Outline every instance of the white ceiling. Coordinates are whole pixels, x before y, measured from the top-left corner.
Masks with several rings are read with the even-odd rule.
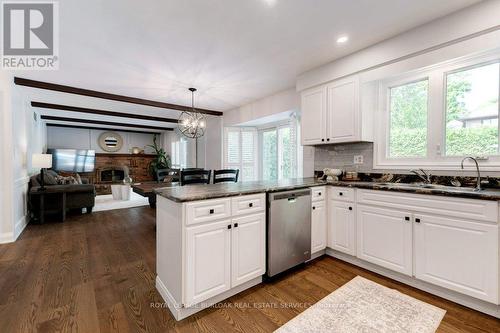
[[[190,104],[190,96],[187,87],[194,86],[200,89],[196,106],[223,111],[239,106],[293,86],[298,74],[383,40],[477,2],[479,0],[358,0],[354,1],[340,0],[146,0],[65,0],[60,2],[60,69],[56,71],[27,71],[16,74],[22,77],[186,105]],[[343,46],[336,45],[337,36],[348,34],[351,40]]]

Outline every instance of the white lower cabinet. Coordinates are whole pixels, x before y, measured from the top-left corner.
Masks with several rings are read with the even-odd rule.
[[[188,307],[203,301],[265,274],[266,246],[265,242],[266,222],[266,216],[264,212],[221,221],[186,227],[185,237],[186,241],[185,265],[185,306]]]
[[[357,205],[357,257],[364,260],[407,275],[412,275],[412,218],[411,214],[399,210],[382,208],[361,205]]]
[[[219,294],[231,288],[231,229],[227,229],[231,224],[231,220],[224,220],[218,222],[188,227],[186,229],[186,257],[185,306],[189,306],[197,303]]]
[[[454,218],[423,214],[415,214],[414,219],[415,263],[415,277],[422,280],[477,298],[497,304],[499,300],[499,280],[498,263],[499,259],[498,246],[498,224],[475,222]]]
[[[354,203],[334,200],[329,200],[328,215],[328,245],[329,247],[338,251],[352,255],[356,255],[356,235],[355,233],[356,227]]]
[[[326,208],[325,201],[320,201],[312,202],[311,219],[311,252],[312,254],[325,249],[327,241],[327,212]]]
[[[262,213],[232,219],[233,224],[231,239],[232,256],[231,275],[231,287],[234,287],[260,276],[265,273],[266,247],[265,241],[266,223],[266,215]]]

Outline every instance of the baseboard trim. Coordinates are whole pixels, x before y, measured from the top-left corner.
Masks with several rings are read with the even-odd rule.
[[[158,275],[156,278],[156,287],[165,302],[166,302],[169,309],[172,314],[177,321],[181,320],[190,316],[221,301],[252,287],[262,282],[262,276],[255,278],[240,285],[225,292],[200,303],[194,305],[188,308],[184,308],[181,304],[177,303]]]
[[[371,271],[389,278],[440,297],[489,315],[500,319],[500,305],[497,305],[490,303],[450,290],[422,281],[412,277],[401,274],[365,261],[353,256],[342,253],[333,249],[327,248],[325,253],[330,256]]]
[[[8,233],[4,233],[0,234],[0,244],[10,243],[14,241],[14,236],[12,232],[6,232]]]
[[[13,241],[17,240],[18,238],[22,233],[26,227],[28,223],[27,224],[28,219],[27,216],[23,216],[16,224],[14,234]]]

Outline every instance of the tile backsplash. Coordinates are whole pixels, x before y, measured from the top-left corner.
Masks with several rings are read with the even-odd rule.
[[[389,173],[408,174],[411,168],[401,170],[387,169],[373,169],[373,142],[358,142],[356,143],[314,146],[314,170],[319,171],[325,168],[336,168],[343,169],[347,171],[355,171],[365,173]],[[427,168],[433,175],[448,176],[476,176],[476,171],[471,169],[463,171],[442,171],[434,170]],[[491,172],[481,171],[481,175],[487,176],[500,177],[500,170],[497,172]],[[363,155],[363,163],[359,164],[354,164],[354,157],[357,155]]]
[[[321,170],[325,168],[337,168],[349,171],[355,171],[367,173],[374,172],[373,167],[373,143],[369,142],[358,142],[360,143],[341,144],[317,146],[315,147],[314,158],[314,170]],[[354,157],[357,155],[363,155],[363,164],[354,164]]]

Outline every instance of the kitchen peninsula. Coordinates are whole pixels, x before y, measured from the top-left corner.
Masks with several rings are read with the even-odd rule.
[[[500,191],[493,189],[478,191],[472,189],[438,185],[365,182],[327,182],[311,178],[276,181],[264,181],[176,187],[157,190],[157,270],[156,287],[176,319],[180,320],[242,291],[262,282],[266,269],[266,194],[281,191],[311,188],[312,219],[311,246],[312,258],[327,254],[456,302],[499,317],[499,234],[498,219]],[[465,241],[468,245],[466,252],[461,248]],[[385,241],[390,234],[391,242]]]

